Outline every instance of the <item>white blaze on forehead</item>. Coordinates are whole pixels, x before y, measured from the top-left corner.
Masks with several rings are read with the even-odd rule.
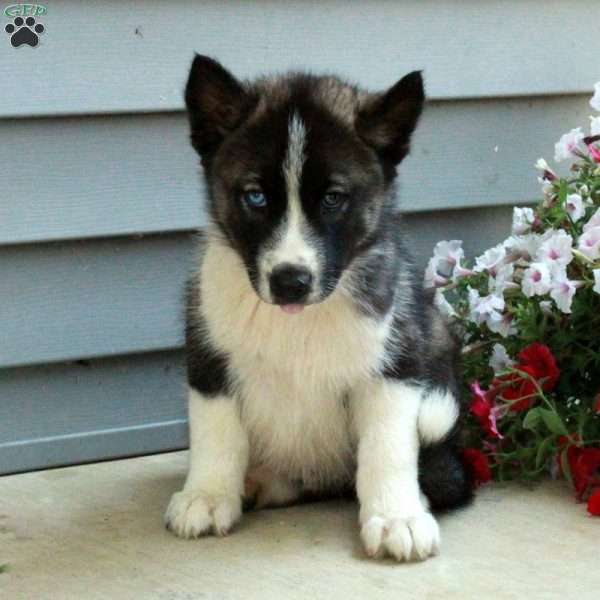
[[[278,242],[275,248],[276,264],[286,262],[294,264],[304,264],[308,266],[309,258],[315,250],[309,246],[305,238],[307,226],[302,209],[300,190],[301,180],[305,157],[306,131],[305,126],[298,114],[294,113],[289,123],[288,132],[288,147],[283,166],[284,177],[286,182],[287,200],[287,209],[279,236]]]
[[[305,160],[306,138],[306,126],[298,114],[294,113],[289,121],[288,130],[288,144],[285,158],[282,167],[286,185],[287,209],[281,224],[276,231],[268,247],[261,257],[259,264],[263,281],[261,286],[265,290],[269,288],[266,279],[273,268],[283,263],[307,267],[316,279],[318,268],[318,249],[315,245],[315,241],[310,239],[310,227],[303,212],[300,191],[302,172]]]
[[[303,166],[305,159],[306,129],[304,123],[297,113],[294,113],[289,123],[288,130],[288,146],[283,168],[287,188],[288,198],[288,204],[295,203],[300,203],[300,184]]]

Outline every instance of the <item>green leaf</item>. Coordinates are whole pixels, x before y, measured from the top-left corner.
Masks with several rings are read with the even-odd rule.
[[[564,424],[559,415],[555,412],[551,410],[547,409],[539,408],[540,413],[546,427],[553,433],[560,435],[568,435],[568,432]]]
[[[565,203],[568,192],[568,182],[563,179],[560,180],[558,198],[561,205],[561,207]]]
[[[539,408],[533,408],[528,411],[523,421],[522,427],[531,431],[535,431],[542,419],[541,410],[543,409]]]
[[[553,436],[548,436],[550,437],[545,438],[538,447],[536,455],[535,464],[536,469],[539,469],[546,462],[547,458],[548,451],[553,444],[554,438]]]
[[[0,564],[0,574],[8,571],[9,565],[6,563],[2,564]]]

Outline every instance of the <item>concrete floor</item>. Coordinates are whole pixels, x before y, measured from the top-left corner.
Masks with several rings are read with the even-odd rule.
[[[248,514],[232,535],[223,539],[207,538],[191,541],[177,539],[162,527],[162,515],[171,493],[181,487],[185,473],[186,453],[174,453],[0,478],[0,563],[9,565],[0,575],[0,599],[197,599],[376,599],[525,598],[596,599],[600,597],[600,519],[588,517],[584,506],[575,504],[565,484],[550,482],[533,491],[517,486],[484,488],[473,507],[441,519],[442,555],[420,564],[396,564],[391,561],[377,562],[366,558],[358,542],[355,505],[350,502],[329,502]]]

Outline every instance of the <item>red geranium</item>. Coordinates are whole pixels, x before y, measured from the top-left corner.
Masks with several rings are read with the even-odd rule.
[[[474,487],[476,487],[491,480],[492,476],[488,461],[487,456],[477,449],[473,448],[467,448],[462,451],[462,455],[463,463],[471,476]]]
[[[537,389],[533,381],[529,378],[518,372],[513,372],[494,380],[492,386],[500,389],[499,393],[504,400],[511,403],[510,410],[517,412],[521,412],[527,410],[534,404],[537,394]],[[534,368],[529,366],[517,365],[517,369],[529,375],[535,379],[537,374]]]
[[[582,500],[589,490],[593,487],[600,485],[600,448],[581,448],[574,446],[570,446],[567,450],[567,458],[569,465],[573,482],[578,500]]]
[[[551,391],[556,386],[560,373],[553,355],[549,348],[542,344],[535,342],[523,349],[518,355],[519,363],[515,368],[517,371],[495,379],[491,386],[498,389],[502,398],[511,404],[510,409],[518,413],[529,409],[535,402],[537,394],[537,388],[533,380],[538,381],[541,388],[545,391]]]
[[[600,489],[598,489],[589,497],[587,505],[587,509],[590,514],[594,516],[600,516]]]
[[[551,391],[556,385],[560,375],[560,371],[556,364],[556,361],[550,349],[546,345],[536,342],[523,349],[518,356],[520,363],[519,370],[525,370],[529,373],[529,368],[533,369],[535,379],[541,380],[541,386],[544,391]],[[524,367],[528,367],[527,371]]]

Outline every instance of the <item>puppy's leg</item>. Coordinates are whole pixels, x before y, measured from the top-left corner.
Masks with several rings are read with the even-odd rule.
[[[389,554],[398,560],[423,559],[438,552],[440,540],[438,524],[429,511],[418,484],[418,461],[419,445],[417,425],[422,391],[418,384],[381,379],[363,385],[353,396],[353,416],[358,442],[357,492],[360,504],[360,514],[361,536],[368,555],[380,557]]]
[[[248,439],[241,425],[237,403],[232,397],[222,396],[206,398],[190,387],[189,396],[190,455],[189,470],[183,490],[173,495],[165,516],[167,527],[181,537],[190,538],[213,532],[217,535],[226,535],[241,515],[241,500],[244,489],[244,478],[248,463]]]

